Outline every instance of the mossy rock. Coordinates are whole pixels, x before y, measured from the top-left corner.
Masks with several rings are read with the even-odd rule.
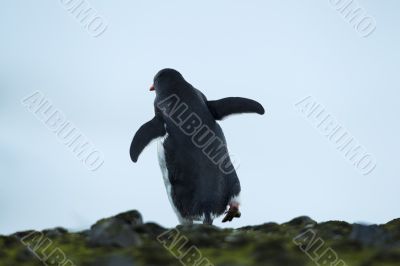
[[[135,210],[97,221],[89,230],[76,233],[71,233],[61,227],[40,232],[32,231],[19,232],[10,236],[0,236],[0,266],[18,265],[27,266],[46,265],[80,266],[144,266],[170,265],[223,266],[260,266],[271,265],[300,266],[323,265],[324,260],[335,259],[334,266],[400,266],[400,218],[383,225],[362,225],[336,221],[318,223],[306,216],[298,217],[284,224],[270,223],[233,229],[223,229],[213,226],[200,225],[180,226],[170,229],[164,228],[154,223],[143,223],[141,214]]]

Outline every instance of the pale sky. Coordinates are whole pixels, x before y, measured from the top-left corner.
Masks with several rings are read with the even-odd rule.
[[[178,220],[169,204],[157,159],[157,144],[150,145],[134,165],[129,158],[129,146],[134,133],[144,123],[152,118],[154,94],[148,91],[155,73],[162,68],[169,67],[179,70],[189,82],[211,99],[235,96],[252,98],[262,103],[268,112],[265,116],[251,115],[232,116],[221,122],[230,150],[240,162],[238,173],[242,187],[242,217],[230,224],[221,224],[222,217],[214,223],[218,226],[240,227],[272,221],[284,222],[301,215],[307,215],[318,221],[341,220],[352,222],[383,223],[400,216],[399,193],[400,187],[398,153],[400,149],[399,104],[400,31],[399,2],[395,0],[378,1],[358,0],[363,9],[376,20],[376,30],[367,38],[361,37],[328,0],[212,1],[120,1],[90,0],[90,5],[108,22],[108,28],[97,38],[92,37],[78,20],[64,8],[61,1],[30,1],[14,0],[0,4],[0,163],[0,235],[28,229],[41,229],[61,226],[71,229],[85,229],[99,219],[133,209],[139,210],[146,221],[153,221],[165,226],[175,226]],[[51,131],[21,104],[21,99],[40,90],[104,155],[104,164],[95,172],[89,171]],[[361,175],[310,122],[293,105],[308,96],[316,99],[377,159],[376,169],[368,176]]]

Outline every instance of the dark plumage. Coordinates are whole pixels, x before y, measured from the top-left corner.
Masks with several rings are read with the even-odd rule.
[[[167,191],[181,223],[190,223],[194,220],[201,220],[205,223],[212,224],[214,217],[221,215],[225,212],[228,205],[232,207],[227,220],[240,216],[238,209],[239,202],[234,202],[241,190],[240,183],[235,170],[231,164],[223,132],[216,120],[220,120],[229,115],[239,113],[252,113],[264,114],[264,109],[258,102],[243,98],[227,98],[216,101],[208,101],[204,95],[185,80],[180,73],[172,69],[164,69],[157,73],[154,79],[154,86],[151,90],[155,89],[156,93],[155,105],[155,117],[140,128],[133,139],[130,151],[131,158],[135,163],[146,145],[153,139],[163,137],[163,141],[159,147],[159,153],[160,165],[163,172],[167,187]]]

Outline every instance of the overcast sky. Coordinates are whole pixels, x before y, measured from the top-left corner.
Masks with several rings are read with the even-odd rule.
[[[216,220],[216,225],[236,227],[273,221],[284,222],[301,215],[307,215],[318,221],[339,220],[354,222],[383,223],[400,216],[399,193],[400,184],[398,154],[400,149],[399,104],[400,31],[399,2],[395,0],[379,1],[358,1],[364,12],[376,20],[376,30],[365,38],[337,11],[329,0],[245,1],[120,1],[90,0],[90,4],[108,27],[97,38],[63,5],[64,1],[15,1],[4,1],[0,6],[0,176],[0,234],[6,234],[27,229],[39,229],[61,226],[71,229],[85,229],[99,219],[132,209],[140,210],[146,221],[153,221],[165,226],[174,226],[178,222],[169,204],[157,159],[157,145],[151,144],[134,165],[129,158],[129,146],[134,133],[145,122],[152,118],[154,94],[148,91],[155,73],[165,67],[176,68],[192,84],[212,100],[234,95],[251,98],[262,103],[268,112],[265,116],[245,115],[231,117],[221,122],[230,150],[240,162],[238,173],[242,186],[242,217],[227,226]],[[39,91],[77,127],[104,156],[104,164],[96,171],[90,171],[20,100]],[[376,169],[366,177],[356,169],[294,104],[311,95],[376,159]]]

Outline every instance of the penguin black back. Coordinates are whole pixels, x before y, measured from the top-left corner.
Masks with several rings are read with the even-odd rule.
[[[238,208],[238,203],[234,202],[239,195],[241,189],[239,180],[230,159],[224,134],[217,121],[229,115],[239,113],[255,113],[264,114],[264,109],[258,102],[248,99],[235,97],[222,99],[217,101],[208,101],[205,95],[188,83],[178,71],[171,69],[164,69],[157,73],[154,79],[154,84],[150,90],[156,90],[156,96],[154,104],[155,117],[140,128],[133,139],[130,152],[132,160],[136,162],[140,153],[152,139],[162,137],[159,146],[159,159],[170,200],[176,212],[181,223],[190,223],[194,220],[203,220],[204,223],[211,224],[214,217],[223,214],[227,206]],[[233,216],[238,214],[233,212]]]

